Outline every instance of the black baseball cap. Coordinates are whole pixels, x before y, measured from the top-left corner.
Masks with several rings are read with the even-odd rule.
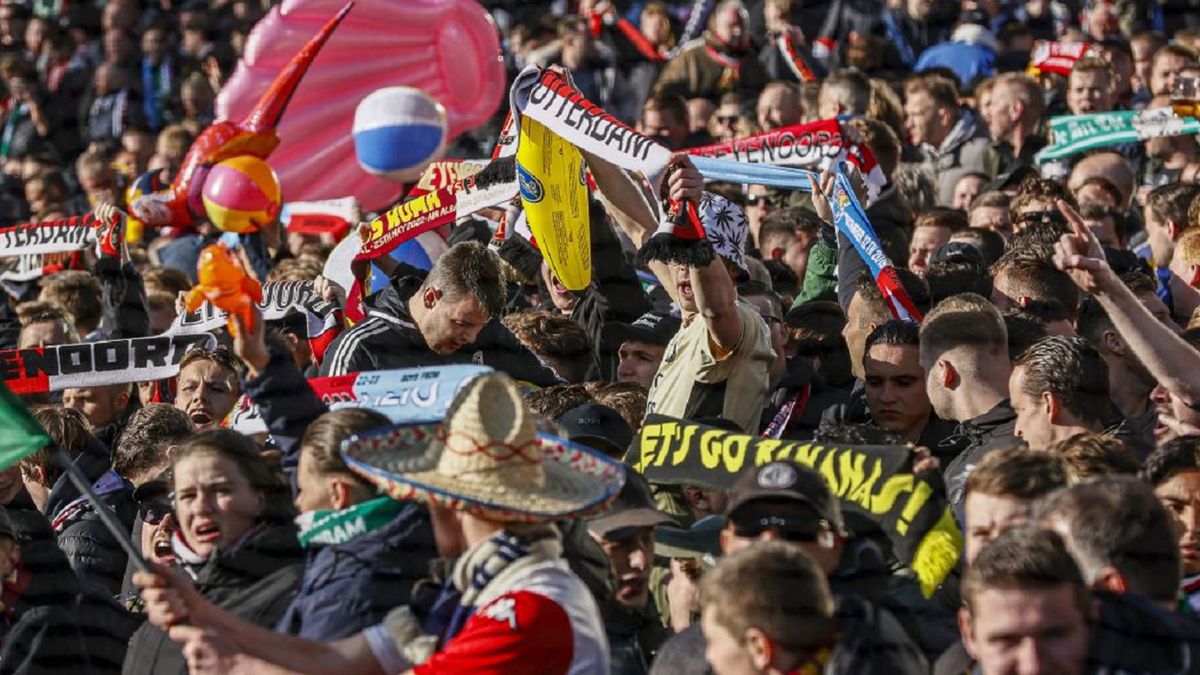
[[[569,440],[591,447],[618,459],[623,457],[633,439],[633,433],[628,424],[616,410],[598,403],[590,402],[569,410],[561,415],[557,421]]]
[[[721,556],[720,535],[726,524],[725,517],[718,515],[711,515],[694,522],[690,528],[683,528],[669,523],[657,528],[655,532],[655,554],[663,557],[696,559],[715,558]]]
[[[967,262],[981,268],[986,268],[983,254],[977,247],[969,243],[961,241],[952,241],[938,247],[932,254],[929,263],[954,262]]]
[[[648,481],[639,473],[626,466],[626,481],[616,500],[611,504],[607,510],[587,521],[588,530],[594,534],[610,541],[621,541],[633,536],[646,527],[655,527],[672,521],[671,517],[657,509]]]
[[[167,468],[149,480],[134,488],[131,495],[134,501],[139,504],[166,500],[172,491],[172,481],[173,475],[171,469]]]
[[[792,524],[801,529],[811,529],[815,531],[820,520],[827,521],[831,529],[842,534],[846,530],[839,503],[831,492],[825,479],[812,470],[790,461],[774,461],[742,472],[738,477],[731,491],[727,512],[729,519],[736,525],[747,518],[756,519],[762,507],[772,504],[791,502],[811,511],[812,519],[810,523],[780,524],[782,530]]]
[[[640,341],[662,346],[666,346],[678,331],[681,325],[680,319],[666,312],[658,311],[652,311],[644,314],[632,323],[612,322],[607,323],[602,329],[602,345],[609,349],[618,349],[623,342],[631,340]]]

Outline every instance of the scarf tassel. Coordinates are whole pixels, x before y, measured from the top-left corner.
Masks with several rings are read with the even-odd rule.
[[[687,200],[679,203],[672,203],[670,218],[642,247],[638,254],[639,263],[654,261],[669,263],[676,263],[692,267],[706,267],[714,260],[714,253],[711,245],[706,236],[694,203]]]

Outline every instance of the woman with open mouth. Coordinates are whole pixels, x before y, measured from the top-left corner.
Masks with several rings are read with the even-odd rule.
[[[176,523],[173,533],[154,534],[154,559],[179,565],[193,580],[196,587],[207,599],[263,626],[275,626],[300,581],[302,557],[289,490],[261,458],[257,446],[247,437],[228,429],[212,429],[200,432],[178,447],[172,463],[173,512],[158,519]],[[125,665],[127,673],[186,673],[186,665],[179,645],[165,638],[159,630],[146,623],[132,637]]]

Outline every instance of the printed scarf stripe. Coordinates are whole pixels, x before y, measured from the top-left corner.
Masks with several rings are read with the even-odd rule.
[[[791,36],[787,31],[776,37],[775,42],[783,57],[784,61],[799,81],[804,83],[817,81],[817,77],[808,66],[801,54],[796,50],[792,42]]]
[[[43,394],[71,388],[103,386],[164,379],[176,376],[184,353],[194,347],[212,348],[217,343],[214,335],[204,333],[189,335],[165,335],[0,351],[0,376],[15,394]]]
[[[12,257],[35,254],[64,253],[83,250],[95,245],[97,238],[97,222],[91,213],[85,215],[40,222],[24,223],[0,229],[0,257]]]
[[[920,322],[921,315],[900,284],[893,265],[887,256],[856,195],[843,165],[839,164],[836,168],[835,179],[832,194],[828,195],[834,218],[834,226],[847,237],[863,259],[897,319]]]
[[[336,545],[344,543],[364,534],[377,530],[394,520],[402,508],[400,503],[385,495],[341,510],[324,509],[302,514],[295,519],[300,531],[298,537],[301,546],[306,547],[313,545]]]
[[[1042,163],[1099,148],[1128,143],[1140,142],[1151,138],[1200,134],[1200,121],[1193,117],[1178,117],[1168,106],[1140,111],[1119,111],[1081,115],[1058,116],[1050,119],[1050,127],[1052,144],[1039,152],[1035,160]]]

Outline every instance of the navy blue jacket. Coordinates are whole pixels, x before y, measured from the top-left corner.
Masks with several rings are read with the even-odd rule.
[[[364,534],[338,545],[316,546],[306,551],[306,560],[299,591],[280,619],[278,629],[312,639],[329,640],[345,637],[382,620],[389,609],[409,603],[413,583],[429,575],[429,561],[437,556],[428,510],[416,504],[408,504],[391,523],[382,529]],[[295,492],[295,476],[300,454],[300,439],[310,423],[326,411],[327,407],[313,391],[288,354],[273,350],[268,364],[258,377],[244,381],[243,390],[256,404],[282,455],[282,464]]]
[[[257,406],[270,434],[282,456],[282,468],[289,478],[294,496],[296,492],[295,475],[298,467],[300,452],[299,441],[308,426],[328,409],[308,384],[302,372],[295,366],[291,356],[276,350],[272,350],[268,364],[257,377],[243,380],[242,390]]]
[[[396,607],[409,604],[414,583],[429,575],[429,563],[437,555],[428,511],[417,504],[407,504],[393,520],[381,529],[365,533],[341,544],[310,547],[306,552],[306,562],[299,590],[277,625],[276,630],[309,639],[325,641],[345,638],[382,621],[388,612]]]

